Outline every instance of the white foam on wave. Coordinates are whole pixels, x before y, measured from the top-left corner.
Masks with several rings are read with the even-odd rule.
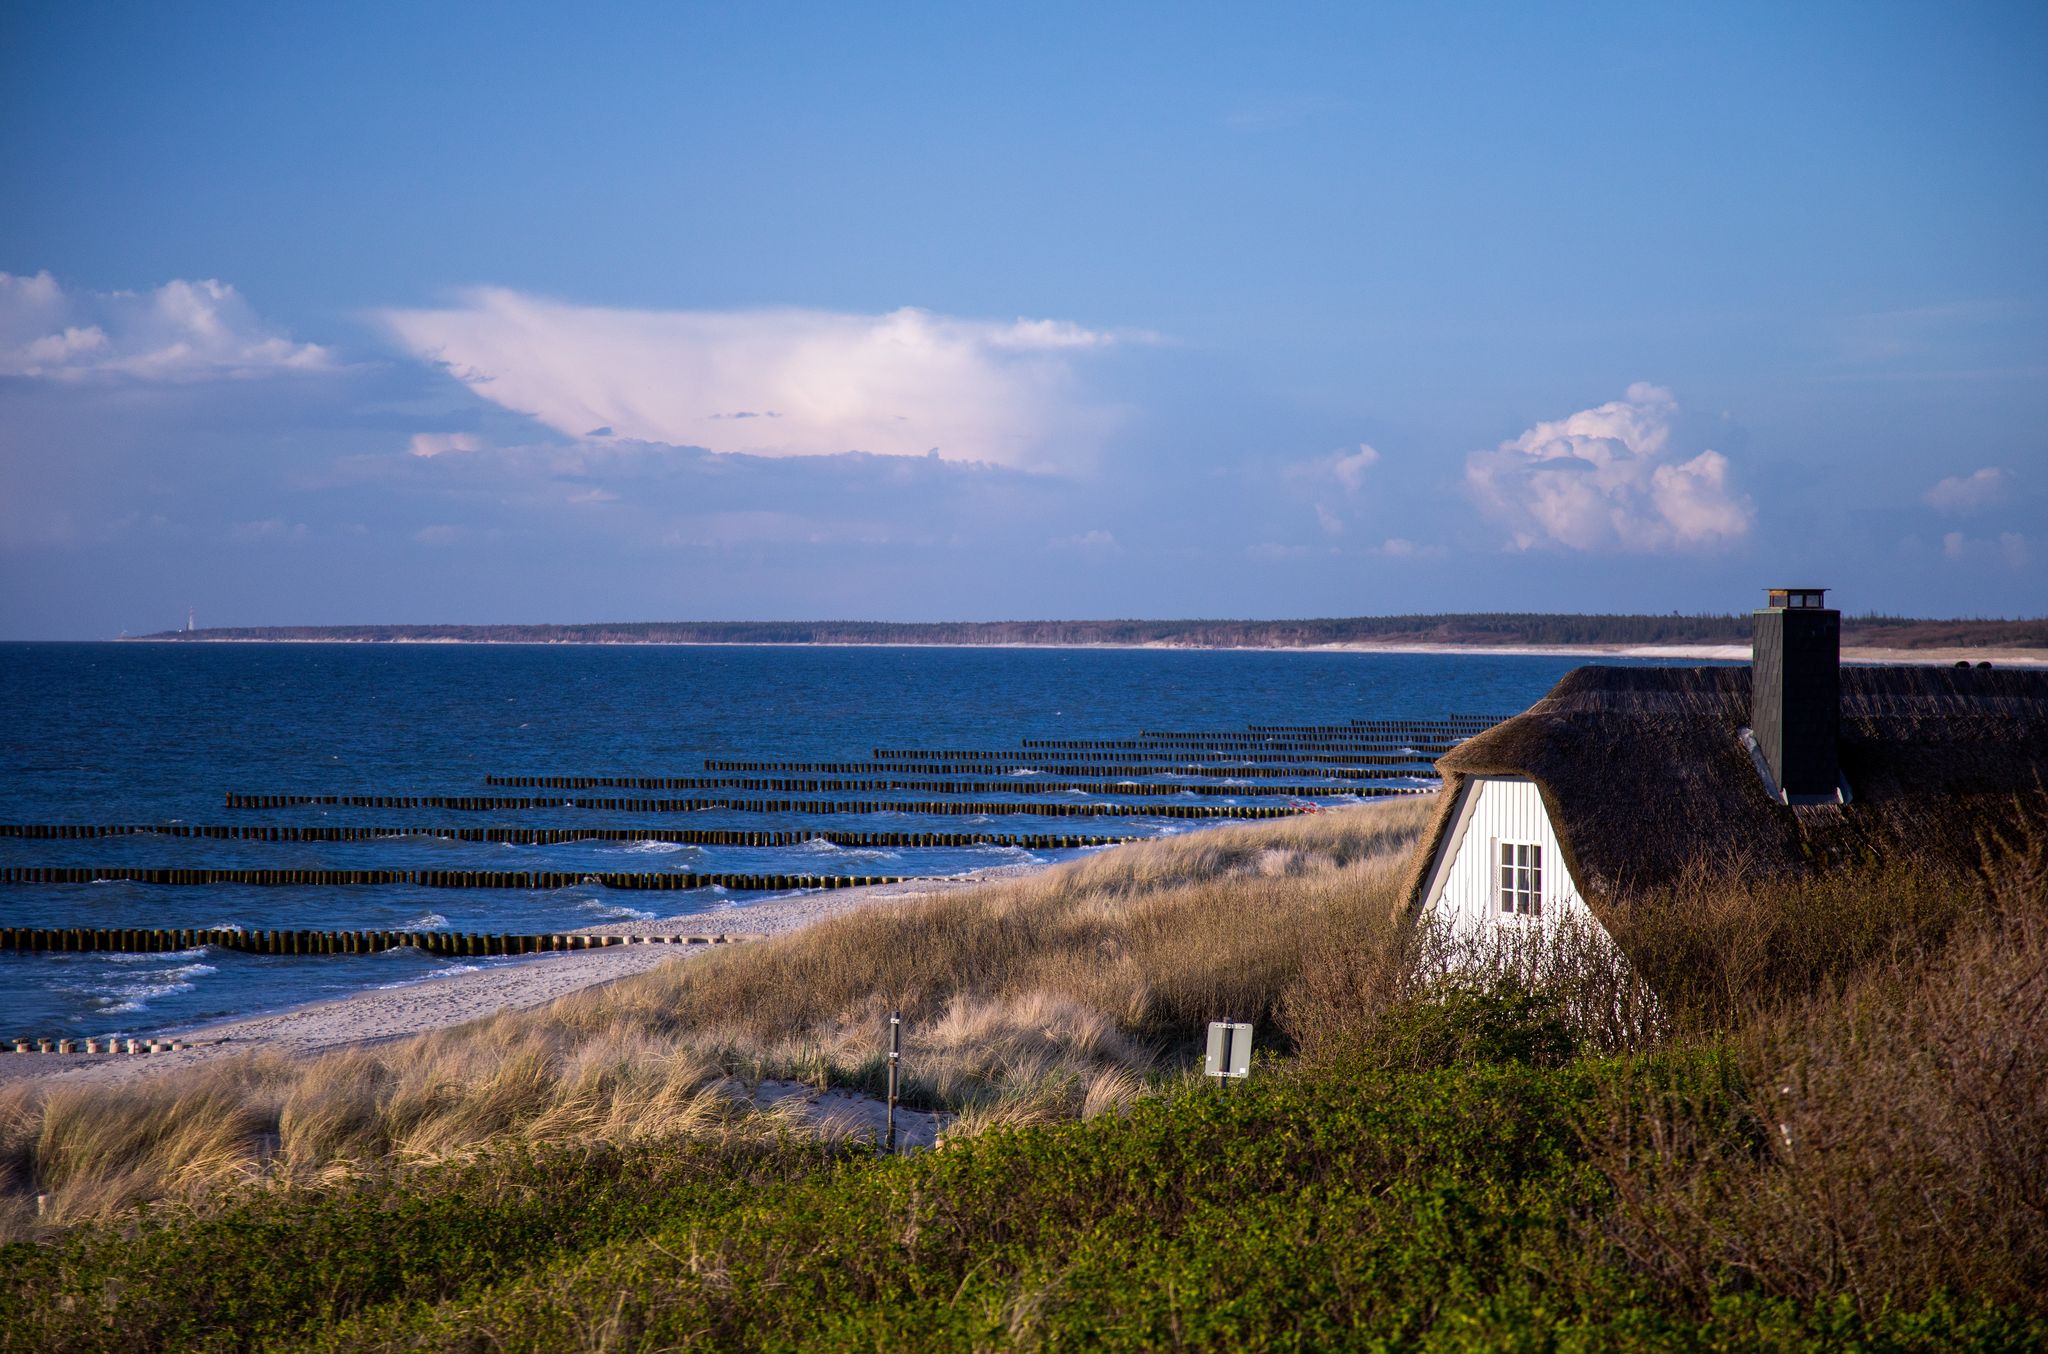
[[[90,989],[102,1014],[125,1014],[145,1011],[151,1001],[192,991],[196,985],[192,980],[217,971],[214,966],[196,963],[183,965],[155,973],[129,975],[133,981]]]
[[[588,912],[594,915],[624,920],[653,920],[659,915],[655,912],[642,910],[598,899],[589,899],[577,904],[578,910]]]
[[[901,858],[900,853],[884,849],[865,847],[845,847],[822,838],[812,838],[805,841],[798,849],[806,854],[850,860],[895,860]]]
[[[148,953],[111,953],[100,956],[104,962],[125,965],[159,963],[173,959],[196,960],[206,955],[207,947],[202,946],[183,951]]]
[[[1008,845],[983,844],[972,848],[977,854],[996,856],[1017,863],[1042,863],[1046,858],[1018,846]]]
[[[1032,777],[1044,775],[1044,771],[1022,767],[1011,770],[1008,774],[1013,777]]]
[[[694,852],[700,849],[693,845],[652,840],[639,840],[618,849],[627,854],[667,855],[682,852]]]
[[[449,926],[449,919],[438,913],[429,913],[395,928],[402,932],[418,932],[445,929]]]
[[[372,990],[387,991],[404,989],[433,979],[452,977],[514,963],[530,962],[530,958],[522,956],[508,956],[475,962],[460,962],[430,970],[391,982],[379,984]]]

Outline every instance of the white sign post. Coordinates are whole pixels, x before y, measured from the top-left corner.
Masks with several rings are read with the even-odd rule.
[[[1252,1046],[1252,1024],[1224,1021],[1208,1025],[1208,1039],[1203,1074],[1225,1082],[1245,1079],[1249,1076]]]

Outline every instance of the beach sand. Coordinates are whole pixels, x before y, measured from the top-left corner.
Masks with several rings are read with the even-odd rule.
[[[630,945],[489,964],[474,971],[365,992],[272,1013],[236,1018],[177,1033],[194,1045],[181,1051],[139,1055],[0,1054],[0,1083],[36,1079],[55,1085],[109,1084],[167,1075],[222,1057],[262,1050],[303,1058],[347,1046],[374,1045],[453,1026],[504,1011],[534,1008],[583,989],[711,952],[714,946]],[[1042,869],[1042,864],[997,867],[952,877],[910,880],[897,884],[815,891],[683,917],[584,928],[590,934],[726,936],[736,944],[786,933],[860,908],[965,888]]]

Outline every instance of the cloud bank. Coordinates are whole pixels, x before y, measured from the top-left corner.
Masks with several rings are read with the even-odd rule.
[[[440,365],[484,398],[575,439],[603,436],[766,456],[826,455],[851,451],[1040,466],[1071,460],[1100,440],[1106,417],[1082,404],[1074,389],[1074,359],[1120,338],[1057,320],[974,321],[909,308],[871,316],[796,309],[729,312],[628,310],[558,303],[504,289],[478,289],[448,308],[382,311],[377,318],[409,353]]]
[[[174,280],[150,292],[67,292],[47,271],[24,277],[0,272],[0,375],[70,382],[119,379],[180,383],[321,370],[334,366],[331,352],[318,345],[297,343],[263,323],[233,287],[215,280]]]
[[[1730,487],[1727,458],[1710,449],[1678,461],[1670,445],[1678,405],[1670,390],[1637,382],[1618,400],[1534,427],[1490,452],[1476,452],[1467,458],[1466,486],[1487,515],[1506,525],[1516,549],[1555,546],[1582,551],[1652,552],[1722,545],[1746,536],[1754,519],[1750,502]]]

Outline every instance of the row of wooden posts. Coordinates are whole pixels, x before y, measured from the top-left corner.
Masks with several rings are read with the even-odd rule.
[[[984,801],[849,801],[765,799],[709,796],[676,799],[552,798],[485,796],[310,794],[246,794],[230,791],[225,798],[228,809],[268,809],[317,805],[397,809],[433,808],[466,811],[554,809],[644,813],[695,812],[710,809],[768,813],[847,814],[911,813],[933,815],[1012,815],[1057,817],[1130,817],[1268,819],[1305,811],[1294,806],[1216,805],[1051,804]],[[1355,789],[1346,793],[1366,797],[1422,792],[1412,787],[1374,787]]]
[[[1019,768],[1081,774],[1080,768],[1066,763],[1109,768],[1104,774],[1130,774],[1134,767],[1156,767],[1157,773],[1230,774],[1244,767],[1315,768],[1330,766],[1426,765],[1445,749],[1420,748],[1398,752],[1245,752],[1183,753],[1159,747],[1129,753],[1101,749],[1041,752],[1025,755],[967,749],[948,749],[919,753],[875,749],[877,760],[857,763],[816,763],[706,759],[707,770],[790,770],[844,768],[926,772],[939,765]]]
[[[641,776],[491,775],[486,782],[492,786],[513,788],[589,789],[598,788],[661,789],[726,788],[759,792],[825,793],[911,791],[945,794],[1019,793],[1032,794],[1079,792],[1107,796],[1154,797],[1184,794],[1265,797],[1321,797],[1354,793],[1350,786],[1339,784],[1204,784],[1035,779],[962,780],[795,777],[752,778],[739,776]],[[1349,779],[1399,779],[1416,777],[1417,769],[1372,769],[1360,772]]]
[[[0,927],[0,950],[30,952],[174,953],[210,947],[260,955],[361,955],[411,947],[434,956],[461,957],[520,955],[641,945],[715,945],[733,943],[734,938],[723,935],[628,935],[573,933],[511,934],[454,932],[438,930],[244,930],[236,928],[32,928]]]
[[[1022,739],[1021,749],[1008,751],[1010,757],[1039,755],[1055,751],[1099,753],[1142,752],[1164,756],[1229,755],[1242,751],[1288,752],[1342,752],[1355,753],[1445,750],[1456,740],[1448,736],[1406,737],[1387,735],[1340,739],[1298,739],[1250,735],[1238,740],[1195,740],[1172,738],[1089,739]],[[870,754],[876,758],[938,760],[972,749],[944,748],[925,749],[873,747]]]
[[[1323,735],[1249,732],[1232,735],[1197,735],[1164,731],[1143,731],[1129,739],[1021,740],[1026,750],[1042,747],[1074,747],[1084,749],[1098,747],[1181,747],[1206,750],[1229,750],[1246,746],[1335,750],[1368,750],[1378,748],[1402,748],[1424,744],[1445,746],[1459,737],[1447,729],[1418,729],[1403,731],[1354,730]]]
[[[1305,763],[1294,757],[1247,758],[1226,762],[1159,761],[1110,759],[1066,761],[1059,758],[1088,758],[1091,754],[1060,754],[1042,758],[985,758],[950,762],[881,761],[821,762],[706,759],[706,770],[717,772],[848,775],[911,774],[923,776],[1003,776],[1006,787],[1016,770],[1093,779],[1166,775],[1270,779],[1306,776],[1333,779],[1372,779],[1387,775],[1434,775],[1429,759],[1421,756],[1369,755]],[[530,777],[486,777],[486,784],[553,784],[553,780]],[[562,781],[600,780],[604,777],[561,776]],[[1408,768],[1388,774],[1377,768]]]
[[[883,772],[924,776],[1007,776],[1022,769],[1049,775],[1095,778],[1130,776],[1236,776],[1273,780],[1287,776],[1318,776],[1327,780],[1371,780],[1383,774],[1379,766],[1406,766],[1396,774],[1434,776],[1429,757],[1388,754],[1305,762],[1299,758],[1238,758],[1229,762],[1148,762],[1136,755],[1059,752],[1036,758],[1000,758],[989,756],[958,762],[737,762],[723,758],[705,760],[705,770],[771,770],[775,772],[822,772],[831,776],[866,776]]]
[[[86,866],[0,866],[0,884],[70,884],[116,882],[184,886],[223,885],[327,887],[405,885],[428,888],[549,890],[585,886],[638,891],[681,891],[710,887],[744,891],[844,888],[903,883],[905,875],[758,874],[677,872],[497,871],[426,869],[380,869]]]
[[[416,837],[494,844],[547,845],[586,841],[653,841],[678,844],[762,847],[788,847],[818,841],[849,848],[963,848],[993,846],[1032,850],[1071,849],[1119,845],[1134,838],[1070,833],[1038,834],[807,830],[686,829],[655,827],[572,827],[568,828],[219,824],[172,823],[149,825],[48,824],[0,824],[0,838],[47,840],[93,839],[136,835],[277,842],[345,842]]]
[[[1432,729],[1456,734],[1481,732],[1503,721],[1508,716],[1486,715],[1453,715],[1437,719],[1391,720],[1354,720],[1341,724],[1307,725],[1248,724],[1245,731],[1255,734],[1306,735],[1348,734],[1363,730],[1390,731],[1409,731]],[[1171,731],[1140,729],[1140,736],[1167,736]]]
[[[0,1042],[0,1053],[10,1049],[17,1054],[39,1053],[72,1054],[127,1054],[132,1055],[179,1051],[195,1046],[181,1038],[149,1038],[106,1036],[78,1038],[13,1038],[11,1044]]]

